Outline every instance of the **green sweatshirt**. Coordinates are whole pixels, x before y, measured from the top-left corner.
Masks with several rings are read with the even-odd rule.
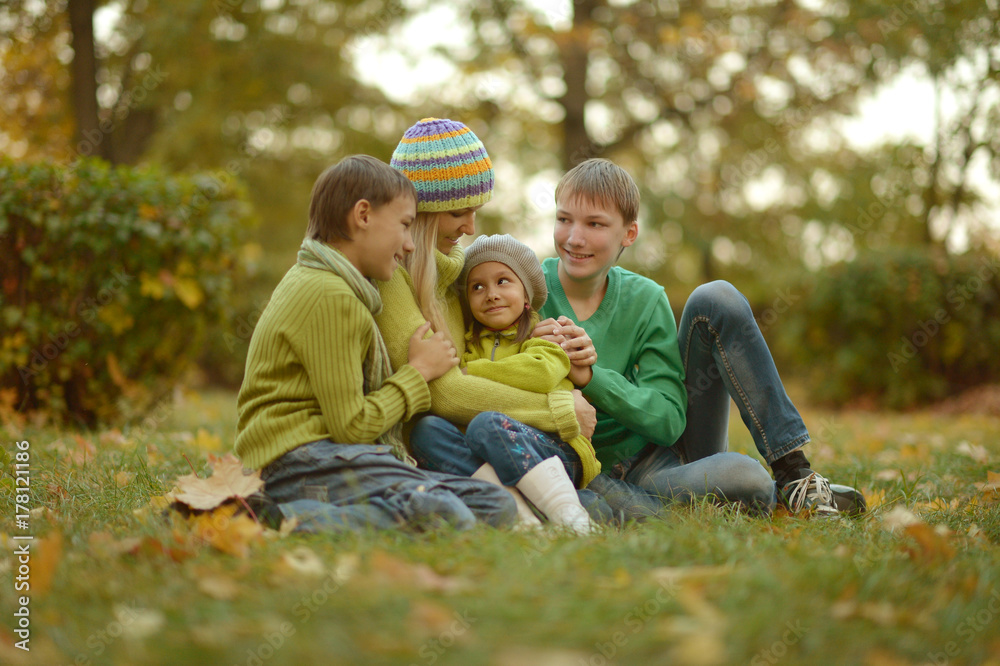
[[[258,469],[300,445],[328,438],[339,443],[371,443],[396,423],[430,407],[430,392],[422,376],[411,365],[401,365],[379,390],[365,394],[363,364],[377,328],[371,313],[343,279],[329,271],[294,265],[277,286],[254,331],[249,348],[245,376],[238,397],[238,421],[235,451],[247,467]]]
[[[466,335],[466,351],[462,358],[462,364],[468,375],[480,377],[528,391],[546,394],[555,390],[573,390],[572,382],[566,377],[571,365],[565,351],[559,345],[545,340],[530,338],[519,344],[515,342],[517,327],[516,323],[503,331],[484,330],[478,340],[474,340],[471,329]],[[601,465],[589,440],[580,433],[566,442],[580,457],[582,468],[581,488],[585,488],[596,475],[600,473]]]
[[[613,267],[609,273],[607,291],[599,307],[588,320],[579,321],[567,299],[558,276],[558,258],[548,258],[542,263],[549,294],[548,299],[540,313],[543,318],[568,317],[585,329],[593,341],[598,356],[592,379],[582,392],[597,410],[598,423],[592,440],[598,457],[605,469],[630,456],[650,442],[663,446],[673,445],[685,429],[687,398],[674,316],[663,288],[649,279],[618,267]]]

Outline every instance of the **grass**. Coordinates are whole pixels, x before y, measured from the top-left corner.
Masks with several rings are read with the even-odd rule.
[[[706,504],[672,510],[664,519],[585,539],[490,530],[413,534],[391,532],[312,537],[272,533],[252,543],[247,557],[232,556],[197,540],[184,518],[164,519],[148,504],[194,466],[204,476],[208,452],[222,453],[231,443],[235,420],[233,393],[188,394],[147,421],[121,430],[83,433],[7,423],[4,427],[0,569],[0,662],[15,664],[566,664],[849,664],[1000,663],[1000,505],[979,487],[989,470],[1000,471],[999,419],[994,417],[802,411],[815,437],[809,451],[815,467],[836,481],[856,484],[880,505],[863,519],[822,521],[778,515],[765,521]],[[17,567],[11,458],[19,441],[30,441],[32,546],[31,653],[16,649]],[[753,445],[734,412],[730,447],[749,452]]]

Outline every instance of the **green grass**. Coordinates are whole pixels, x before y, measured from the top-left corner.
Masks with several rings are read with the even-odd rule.
[[[409,534],[398,532],[329,536],[271,536],[253,544],[246,559],[223,553],[193,539],[188,523],[145,508],[193,466],[204,475],[209,447],[222,454],[233,439],[236,400],[232,393],[188,394],[146,422],[120,432],[80,433],[8,423],[4,426],[0,576],[0,663],[55,664],[602,664],[945,663],[1000,662],[1000,508],[975,485],[1000,468],[999,419],[982,416],[942,417],[931,414],[831,413],[806,408],[804,415],[816,438],[809,450],[815,468],[837,481],[856,484],[882,503],[866,517],[854,520],[758,519],[706,504],[673,510],[664,519],[584,539],[504,532],[483,528],[464,533]],[[31,598],[31,653],[15,649],[17,563],[11,469],[15,441],[31,442],[32,585],[51,573],[51,585]],[[890,529],[884,518],[896,507],[906,507],[929,526]],[[750,451],[753,445],[734,411],[731,437],[733,450]]]

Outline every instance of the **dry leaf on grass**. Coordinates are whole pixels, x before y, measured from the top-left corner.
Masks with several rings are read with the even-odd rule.
[[[427,565],[422,563],[413,564],[381,551],[375,551],[371,557],[370,566],[374,577],[381,582],[401,586],[411,586],[422,590],[439,591],[447,593],[461,591],[471,587],[469,581],[456,577],[443,576],[437,573]]]
[[[194,535],[219,550],[241,558],[246,558],[249,554],[249,545],[262,539],[263,527],[245,514],[236,515],[237,505],[227,504],[213,511],[200,514],[189,518]]]
[[[63,541],[61,533],[57,531],[44,538],[38,539],[31,549],[37,552],[32,558],[31,565],[31,592],[33,596],[41,596],[48,593],[54,576],[62,557]]]
[[[260,490],[264,485],[258,470],[250,474],[245,474],[241,463],[233,454],[228,454],[220,458],[209,454],[208,459],[213,471],[209,478],[201,478],[194,474],[179,477],[176,482],[177,488],[166,496],[195,510],[212,510],[231,498],[245,497]]]
[[[982,483],[975,484],[979,489],[981,494],[980,496],[983,501],[994,502],[1000,500],[1000,473],[989,471],[987,473],[987,481]]]
[[[289,552],[284,552],[275,564],[274,569],[276,574],[280,576],[292,575],[308,577],[321,577],[326,575],[326,568],[321,559],[309,548],[305,546],[299,546]]]
[[[983,463],[987,462],[989,458],[989,453],[985,448],[979,445],[973,444],[965,440],[964,440],[956,446],[955,451],[956,452],[967,456],[976,462]]]
[[[224,601],[230,601],[237,597],[241,588],[235,579],[221,574],[214,574],[205,576],[198,579],[198,589],[205,594],[212,598]]]

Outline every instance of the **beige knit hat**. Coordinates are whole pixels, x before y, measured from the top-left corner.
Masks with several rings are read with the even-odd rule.
[[[459,282],[464,291],[469,272],[477,265],[492,261],[500,262],[512,269],[524,286],[532,309],[536,312],[544,305],[547,299],[547,290],[545,278],[539,262],[533,251],[523,243],[515,239],[510,234],[499,234],[490,236],[479,236],[465,251],[465,263]]]

